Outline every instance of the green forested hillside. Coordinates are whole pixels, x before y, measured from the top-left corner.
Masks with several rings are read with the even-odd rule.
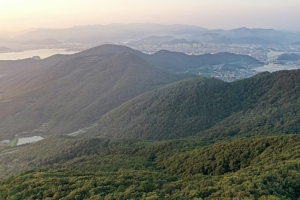
[[[11,156],[1,156],[1,168],[8,165],[17,171],[21,169],[36,169],[19,175],[5,179],[0,182],[0,199],[127,199],[133,198],[138,199],[222,199],[296,199],[300,196],[298,189],[300,179],[299,162],[300,137],[295,135],[285,136],[267,137],[226,141],[207,146],[200,141],[192,140],[178,140],[158,142],[145,142],[136,140],[120,139],[116,140],[101,138],[77,139],[63,136],[50,138],[27,147]]]
[[[44,140],[25,147],[21,150],[11,154],[0,154],[1,158],[0,162],[2,171],[1,175],[12,173],[18,173],[24,171],[41,167],[54,167],[60,164],[76,167],[80,165],[84,168],[88,168],[80,157],[90,156],[91,159],[97,159],[100,163],[103,157],[108,156],[113,159],[115,155],[119,158],[114,161],[115,166],[110,166],[110,160],[107,164],[109,170],[120,167],[124,161],[121,157],[125,156],[129,157],[131,156],[144,158],[140,162],[148,165],[148,162],[152,162],[158,152],[162,153],[175,150],[178,151],[185,151],[196,147],[206,145],[202,141],[180,140],[168,141],[164,141],[157,143],[147,141],[132,139],[119,139],[97,138],[87,138],[77,139],[71,136],[52,136]],[[138,163],[132,161],[131,165],[138,165]],[[74,166],[74,162],[78,159],[78,163]],[[100,164],[98,167],[102,167]]]
[[[267,73],[248,79],[238,81],[233,83],[239,92],[238,95],[243,99],[242,110],[233,114],[229,117],[221,121],[211,128],[198,134],[204,139],[220,138],[218,140],[236,135],[250,136],[259,135],[264,135],[296,133],[300,132],[299,120],[300,118],[300,70],[292,70],[290,71],[281,71],[273,73]]]
[[[47,69],[39,71],[36,79],[29,80],[19,88],[11,91],[20,91],[19,95],[18,93],[3,95],[0,105],[0,116],[1,138],[11,137],[18,133],[33,130],[37,128],[44,123],[48,123],[47,133],[61,133],[66,134],[92,124],[106,112],[126,101],[144,92],[174,81],[181,80],[183,76],[172,74],[161,70],[150,65],[140,58],[131,54],[126,53],[112,56],[103,55],[92,57],[78,57],[62,62]],[[35,88],[30,86],[35,84]]]
[[[184,137],[195,134],[198,130],[204,130],[210,127],[221,119],[229,116],[231,112],[238,109],[234,107],[240,104],[235,101],[240,98],[233,93],[229,93],[230,89],[230,85],[220,80],[204,78],[200,78],[172,84],[160,89],[146,93],[124,104],[106,115],[99,121],[98,130],[94,130],[94,134],[98,134],[115,137],[134,137],[152,139],[156,140],[177,138]]]
[[[300,109],[299,105],[300,85],[300,70],[295,70],[291,71],[283,71],[272,73],[263,73],[253,77],[231,83],[227,83],[216,79],[201,78],[190,80],[181,81],[141,95],[113,110],[101,118],[97,127],[89,134],[98,135],[103,135],[111,137],[134,137],[158,140],[165,139],[180,138],[195,135],[207,140],[218,140],[229,137],[240,136],[261,135],[283,133],[299,133],[299,129]]]
[[[229,83],[217,79],[203,78],[182,79],[194,76],[174,74],[155,67],[160,65],[178,67],[189,61],[192,65],[201,64],[197,57],[167,52],[162,52],[149,56],[125,47],[106,45],[70,56],[56,56],[40,61],[27,60],[26,66],[20,71],[21,64],[14,68],[14,62],[0,62],[0,67],[7,74],[0,78],[0,140],[11,138],[16,134],[39,134],[47,136],[43,141],[11,148],[8,144],[0,144],[0,199],[163,199],[300,199],[300,174],[300,123],[300,70],[282,71],[271,73],[262,73],[253,77]],[[233,62],[237,57],[231,55],[223,54],[215,61],[207,54],[209,62]],[[93,128],[77,137],[63,135],[92,124]],[[11,69],[4,68],[9,64]]]
[[[173,74],[157,68],[175,71],[169,67],[177,68],[176,72],[180,72],[214,64],[221,64],[242,62],[253,64],[259,62],[252,57],[230,54],[223,54],[196,56],[190,56],[173,52],[161,52],[151,55],[144,54],[124,46],[112,45],[103,45],[72,55],[65,56],[61,55],[56,55],[46,59],[39,60],[29,59],[17,61],[6,61],[0,62],[0,85],[0,139],[11,139],[17,134],[30,133],[35,130],[40,130],[39,126],[44,125],[45,131],[38,134],[67,134],[89,126],[99,120],[102,115],[136,96],[145,92],[182,79],[196,76],[187,74]]]

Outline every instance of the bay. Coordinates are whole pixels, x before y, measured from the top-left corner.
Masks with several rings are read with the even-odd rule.
[[[69,54],[73,54],[79,52],[77,51],[67,51],[64,49],[37,49],[33,50],[29,50],[20,52],[16,52],[0,53],[0,60],[17,60],[22,59],[31,58],[34,56],[38,56],[42,59],[49,57],[56,54],[65,54],[65,55]]]

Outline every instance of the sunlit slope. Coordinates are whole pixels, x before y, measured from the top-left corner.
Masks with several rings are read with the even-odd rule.
[[[252,135],[272,134],[281,133],[298,133],[299,129],[300,109],[299,105],[300,85],[300,70],[295,70],[291,71],[282,71],[270,74],[266,73],[260,74],[251,78],[231,83],[227,83],[216,79],[201,78],[181,81],[141,95],[113,110],[102,117],[98,125],[90,134],[101,135],[112,137],[123,137],[144,138],[158,140],[179,138],[196,135],[205,139],[219,139],[241,135],[247,136]]]
[[[203,139],[218,139],[218,140],[234,136],[247,136],[268,135],[286,133],[300,133],[300,70],[293,70],[289,71],[281,71],[270,74],[271,73],[265,73],[259,76],[239,81],[233,83],[238,91],[239,96],[243,99],[242,109],[221,121],[211,128],[199,134]]]
[[[130,198],[145,199],[149,198],[164,199],[193,199],[197,198],[214,199],[231,199],[236,198],[261,199],[297,199],[299,195],[299,182],[300,178],[299,167],[299,136],[290,135],[288,136],[264,137],[226,141],[206,146],[195,140],[178,140],[158,142],[148,142],[136,140],[95,138],[78,139],[64,136],[49,138],[30,146],[26,147],[14,154],[1,157],[1,169],[6,168],[5,173],[17,173],[23,170],[27,172],[0,181],[0,195],[1,199],[14,198],[29,199],[60,198],[78,198],[82,199],[89,198],[99,199],[110,198],[125,199]],[[26,171],[29,169],[36,169],[33,171]]]
[[[238,98],[234,93],[232,94],[224,92],[230,90],[230,85],[220,80],[204,78],[188,80],[172,84],[160,89],[143,94],[126,103],[103,116],[98,124],[98,130],[94,130],[94,134],[98,134],[113,137],[132,137],[152,139],[156,140],[167,139],[171,139],[190,136],[200,130],[204,130],[210,127],[221,119],[229,116],[234,109],[235,103]]]

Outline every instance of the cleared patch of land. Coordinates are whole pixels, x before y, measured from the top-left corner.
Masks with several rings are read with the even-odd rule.
[[[44,139],[43,137],[39,136],[33,136],[31,137],[25,137],[21,138],[21,136],[18,141],[17,146],[24,144],[36,142]]]

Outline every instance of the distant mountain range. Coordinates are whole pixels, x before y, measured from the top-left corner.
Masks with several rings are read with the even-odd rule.
[[[150,37],[146,37],[139,40],[128,43],[130,45],[155,45],[170,41],[176,39],[175,37],[169,36],[148,36]]]
[[[243,27],[231,30],[210,30],[199,26],[181,25],[164,25],[148,23],[120,24],[96,25],[76,26],[76,27],[61,29],[39,29],[16,34],[15,35],[11,34],[16,42],[32,40],[43,40],[50,38],[67,43],[77,43],[93,45],[97,45],[108,42],[113,43],[128,42],[132,42],[136,44],[151,44],[155,43],[158,44],[167,41],[183,38],[189,41],[207,42],[214,43],[223,43],[228,44],[233,43],[256,44],[268,44],[273,43],[277,44],[282,43],[290,43],[299,41],[300,37],[299,33],[269,29],[251,29]]]
[[[162,25],[156,24],[147,23],[143,24],[119,24],[99,25],[81,26],[77,26],[72,28],[62,29],[40,29],[24,34],[16,39],[23,40],[31,40],[29,39],[41,40],[47,38],[53,38],[61,41],[68,42],[73,42],[93,44],[98,44],[102,42],[119,42],[136,39],[158,34],[163,35],[176,35],[197,34],[207,30],[207,29],[201,27],[185,25]]]
[[[45,38],[47,39],[37,40],[29,40],[25,42],[24,43],[24,44],[29,45],[57,45],[62,43],[54,39],[50,38]]]
[[[5,47],[0,47],[0,53],[10,52],[13,51],[11,48]]]

